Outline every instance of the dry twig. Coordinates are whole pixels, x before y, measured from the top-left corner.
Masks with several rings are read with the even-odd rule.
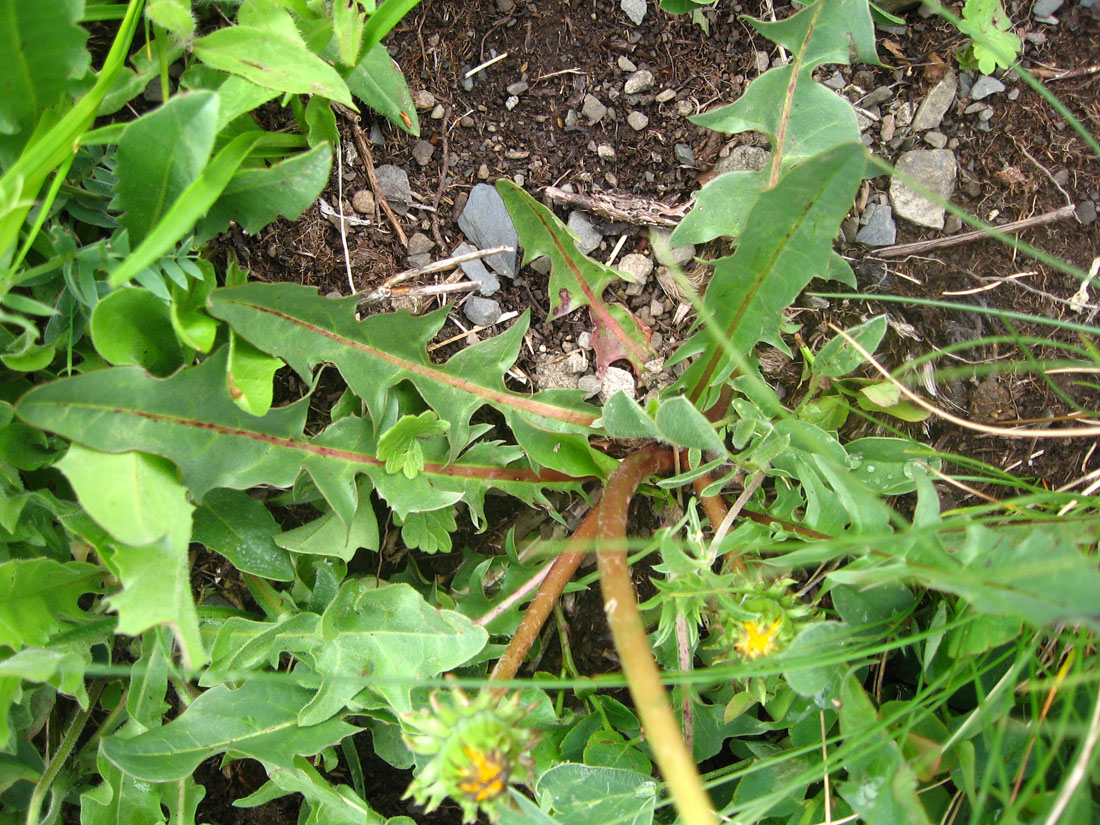
[[[935,249],[951,247],[983,239],[990,236],[983,230],[975,230],[969,232],[933,239],[885,247],[875,250],[874,255],[878,257],[897,257],[912,254],[918,254]],[[1053,211],[1018,221],[1012,222],[996,227],[997,231],[1006,234],[1013,234],[1032,227],[1043,225],[1064,219],[1075,213],[1075,206],[1069,205]]]
[[[370,185],[376,196],[376,200],[389,220],[403,246],[408,247],[408,239],[397,217],[380,188],[376,175],[373,160],[368,141],[358,123],[352,122],[351,127],[355,141],[361,155]]]

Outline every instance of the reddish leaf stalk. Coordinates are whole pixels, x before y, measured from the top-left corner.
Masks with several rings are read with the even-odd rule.
[[[600,508],[598,504],[592,508],[578,527],[546,576],[503,655],[499,659],[490,676],[490,680],[506,680],[514,677],[564,589],[591,548],[591,542],[596,532],[597,516]]]
[[[627,555],[626,526],[629,502],[638,485],[650,474],[670,471],[673,467],[673,451],[654,445],[632,454],[621,463],[608,482],[597,515],[597,558],[606,614],[635,706],[640,716],[660,771],[668,785],[678,812],[686,825],[718,825],[715,813],[697,770],[694,758],[686,746],[650,647],[630,576]]]

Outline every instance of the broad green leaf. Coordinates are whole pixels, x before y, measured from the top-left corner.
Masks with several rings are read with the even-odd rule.
[[[32,0],[3,0],[0,4],[0,53],[5,56],[0,62],[0,158],[0,168],[6,167],[23,146],[45,111],[76,91],[76,83],[86,74],[91,62],[90,54],[85,46],[88,33],[77,24],[83,8],[81,0],[60,0],[47,9]]]
[[[676,446],[695,449],[725,452],[725,445],[712,425],[698,409],[682,396],[676,396],[660,404],[652,417],[624,393],[618,392],[609,399],[604,409],[603,424],[609,434],[618,438],[641,438],[661,440]]]
[[[780,21],[762,21],[751,18],[744,18],[765,37],[787,48],[799,56],[802,67],[812,68],[827,63],[849,64],[854,61],[880,65],[876,54],[874,25],[867,0],[819,0]]]
[[[601,822],[612,822],[622,825],[650,825],[656,804],[657,782],[649,775],[621,769],[562,763],[551,768],[540,776],[536,784],[536,793],[543,807],[549,806],[556,814],[556,821],[564,825],[588,825]]]
[[[929,825],[929,819],[916,792],[917,778],[904,759],[898,746],[879,725],[879,716],[866,693],[852,672],[841,681],[839,714],[840,726],[845,742],[856,746],[844,762],[848,777],[837,785],[841,796],[863,820],[871,825]]]
[[[385,460],[385,468],[388,473],[403,472],[406,477],[411,479],[423,471],[425,462],[420,440],[444,434],[449,428],[449,422],[439,419],[435,412],[429,410],[417,416],[404,415],[378,439],[378,458]]]
[[[618,731],[601,729],[592,734],[584,748],[583,759],[587,766],[616,768],[643,775],[652,774],[653,764],[638,747],[629,743]]]
[[[122,591],[109,597],[110,606],[119,614],[118,632],[136,636],[157,625],[169,626],[178,639],[185,667],[199,667],[207,658],[200,637],[197,615],[190,587],[189,548],[193,507],[173,465],[162,458],[137,452],[104,453],[73,444],[57,466],[65,473],[86,512],[121,544],[100,548],[104,561],[123,583]]]
[[[387,0],[388,5],[384,3],[378,5],[370,16],[365,26],[361,48],[365,52],[369,52],[418,4],[421,0]]]
[[[255,234],[280,216],[293,221],[313,204],[328,182],[332,161],[332,148],[325,143],[303,153],[299,153],[268,167],[238,171],[233,177],[200,225],[198,239],[203,240],[225,230],[231,221],[238,222],[247,233]]]
[[[84,682],[85,669],[91,662],[90,647],[73,644],[55,648],[27,647],[0,661],[0,681],[13,680],[17,685],[22,681],[49,684],[59,691],[75,698],[82,708],[87,708],[89,701]],[[0,716],[7,718],[8,708],[0,705]],[[0,730],[0,742],[6,742],[7,736]]]
[[[415,136],[421,134],[416,110],[403,74],[383,46],[377,45],[367,51],[355,67],[341,73],[353,95],[372,109],[385,117],[401,129]]]
[[[385,825],[387,819],[376,812],[349,787],[345,784],[334,786],[327,781],[307,759],[296,757],[292,768],[270,765],[265,765],[272,784],[283,792],[277,796],[293,793],[300,793],[313,810],[305,825]]]
[[[767,184],[767,173],[759,171],[730,171],[707,182],[696,194],[696,203],[676,228],[668,242],[674,246],[703,243],[723,236],[735,237],[741,234],[752,204]]]
[[[145,12],[148,18],[158,25],[164,28],[181,39],[189,39],[194,32],[195,23],[191,10],[190,0],[148,0],[145,7]]]
[[[496,186],[512,218],[524,251],[523,264],[545,254],[552,263],[548,289],[551,319],[560,318],[584,306],[588,306],[604,351],[611,347],[614,353],[596,354],[601,371],[617,357],[625,357],[640,372],[645,362],[655,355],[648,342],[652,333],[623,308],[613,312],[603,299],[604,289],[623,278],[617,271],[580,253],[576,246],[576,237],[552,212],[511,181],[501,179]]]
[[[181,90],[209,90],[217,93],[219,103],[215,128],[216,132],[220,132],[229,124],[241,116],[255,109],[278,95],[276,91],[259,86],[241,77],[222,72],[200,63],[195,62],[185,70],[179,81]]]
[[[844,646],[851,636],[851,630],[846,625],[836,622],[815,622],[804,627],[794,638],[783,653],[783,660],[794,660],[784,667],[783,675],[789,686],[801,696],[813,697],[828,689],[844,672],[847,666],[843,664],[815,665],[812,660],[816,657],[829,658]]]
[[[180,484],[176,470],[170,463],[158,457],[135,452],[113,454],[95,451],[75,443],[56,465],[67,477],[85,511],[119,542],[134,545],[150,544],[167,535],[184,537],[184,547],[190,535],[192,505],[187,501],[185,488]]]
[[[211,663],[200,679],[200,685],[207,687],[255,669],[263,664],[276,665],[282,653],[290,653],[312,665],[312,652],[325,643],[320,631],[320,615],[304,612],[293,615],[284,614],[279,622],[259,622],[232,616],[221,627],[211,647]]]
[[[120,825],[124,823],[140,823],[144,825],[159,825],[165,821],[161,808],[161,796],[156,787],[147,782],[138,780],[124,773],[100,754],[97,765],[102,781],[93,788],[81,794],[80,801],[81,814],[80,825]]]
[[[86,592],[99,592],[99,584],[104,574],[103,569],[94,565],[75,562],[63,564],[48,558],[10,560],[0,563],[0,645],[5,645],[17,652],[28,646],[45,646],[53,635],[65,627],[67,619],[77,620],[85,615],[76,602]]]
[[[880,495],[898,495],[914,491],[915,483],[909,469],[915,462],[924,462],[938,469],[942,461],[930,454],[930,449],[908,439],[881,437],[866,437],[849,442],[846,448],[855,466],[851,474],[868,489]]]
[[[240,76],[259,86],[287,93],[319,95],[355,108],[348,87],[334,68],[309,50],[300,36],[292,37],[287,34],[244,25],[220,28],[194,42],[193,51],[196,57],[211,67]]]
[[[360,478],[358,485],[358,503],[350,527],[330,512],[310,522],[274,536],[274,540],[278,546],[290,552],[334,556],[349,562],[361,547],[376,551],[379,546],[379,533],[376,516],[370,497],[370,485],[366,478]]]
[[[172,639],[166,632],[154,628],[143,635],[140,657],[132,670],[129,689],[126,695],[126,710],[133,725],[143,730],[159,727],[170,707],[166,699],[169,671],[172,653]]]
[[[98,302],[93,310],[89,327],[96,350],[111,365],[137,365],[158,376],[167,376],[184,364],[184,352],[176,335],[169,306],[146,289],[124,288],[115,291]]]
[[[298,718],[302,725],[318,724],[340,712],[351,699],[365,687],[381,698],[397,713],[411,713],[412,707],[410,693],[418,680],[434,678],[466,662],[482,650],[488,638],[486,631],[461,614],[431,607],[417,591],[404,584],[384,585],[348,580],[322,618],[322,629],[326,642],[316,654],[316,669],[323,680],[316,696],[302,708]]]
[[[849,102],[824,86],[813,81],[808,68],[802,68],[795,84],[783,146],[782,165],[786,167],[844,144],[859,141],[859,131],[855,113]],[[785,100],[792,80],[793,63],[770,70],[755,80],[735,103],[689,118],[694,124],[728,134],[755,131],[768,135],[774,151],[785,107],[778,103]]]
[[[119,179],[112,208],[123,212],[121,222],[129,231],[131,245],[135,248],[144,240],[182,194],[201,175],[213,149],[219,97],[212,92],[198,91],[175,96],[158,108],[127,125],[119,141],[117,174]]]
[[[110,274],[109,283],[116,287],[125,284],[170,251],[180,239],[192,230],[197,220],[208,211],[229,182],[233,174],[264,136],[259,132],[249,132],[237,136],[216,155],[193,182],[184,189],[136,249]]]
[[[205,313],[205,301],[212,289],[216,287],[216,278],[212,263],[203,259],[192,261],[200,276],[188,278],[186,288],[178,286],[173,282],[171,286],[172,300],[169,306],[171,323],[176,335],[183,344],[199,352],[209,353],[215,344],[219,324]]]
[[[881,625],[908,611],[914,605],[915,599],[910,589],[899,583],[891,583],[863,589],[859,589],[848,585],[837,585],[830,590],[834,606],[843,621],[855,628]]]
[[[865,357],[843,337],[838,334],[825,344],[814,358],[812,369],[814,374],[826,377],[837,378],[845,376],[864,363]],[[887,326],[887,319],[885,315],[880,315],[847,330],[845,333],[869,353],[874,353],[886,332]]]
[[[280,527],[264,505],[244,492],[226,489],[210,490],[194,513],[193,539],[224,556],[240,571],[277,581],[292,581],[294,574],[294,567],[289,554],[275,543],[274,538],[280,531]]]
[[[264,353],[231,330],[229,336],[229,351],[227,369],[225,378],[228,391],[235,404],[244,411],[256,416],[265,416],[272,406],[274,394],[274,374],[285,364],[282,360]]]
[[[828,272],[833,241],[860,182],[865,164],[865,151],[861,144],[844,144],[789,170],[774,188],[762,194],[755,203],[735,254],[718,262],[704,301],[715,322],[697,334],[684,345],[686,351],[702,353],[683,375],[677,386],[692,389],[694,402],[704,388],[716,388],[736,366],[738,357],[750,353],[757,342],[762,340],[784,350],[778,327],[782,314],[814,276]],[[719,337],[728,342],[734,357],[730,356]]]
[[[237,332],[260,349],[282,358],[307,381],[317,363],[334,363],[354,393],[362,399],[376,425],[384,421],[391,388],[405,380],[413,384],[431,408],[451,425],[449,436],[452,460],[470,439],[469,419],[475,410],[488,403],[501,411],[512,422],[522,414],[588,452],[586,441],[563,434],[584,432],[595,418],[593,408],[579,402],[579,393],[544,392],[529,396],[509,391],[501,378],[517,356],[530,317],[525,312],[507,332],[460,351],[441,366],[432,362],[425,347],[446,319],[446,310],[416,318],[405,312],[372,315],[359,322],[355,317],[356,298],[332,299],[320,297],[314,289],[295,285],[254,283],[215,291],[210,300],[210,314],[227,321]]]
[[[191,775],[200,762],[213,755],[225,752],[232,756],[255,758],[277,767],[292,768],[297,755],[312,755],[356,732],[357,728],[335,718],[309,727],[300,727],[296,720],[300,708],[309,699],[310,691],[286,680],[257,680],[246,680],[236,691],[221,684],[203,693],[178,717],[163,727],[151,730],[131,739],[110,736],[103,740],[102,751],[106,757],[128,774],[139,779],[157,782],[179,780]]]

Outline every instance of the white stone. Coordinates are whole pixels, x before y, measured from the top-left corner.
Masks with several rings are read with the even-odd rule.
[[[619,391],[623,391],[631,399],[635,398],[635,382],[632,372],[613,366],[607,368],[602,378],[599,393],[601,401],[606,404],[610,397]]]
[[[640,131],[646,128],[649,123],[649,117],[640,111],[633,111],[628,114],[626,119],[629,126],[636,131]]]
[[[640,94],[653,88],[654,82],[654,77],[650,71],[643,69],[632,74],[626,81],[622,90],[627,94]]]
[[[629,280],[635,283],[644,283],[653,270],[654,264],[652,260],[643,254],[637,253],[630,253],[623,257],[619,262],[617,268],[629,276]]]
[[[647,0],[621,0],[620,7],[634,25],[640,25],[644,20],[647,10]]]

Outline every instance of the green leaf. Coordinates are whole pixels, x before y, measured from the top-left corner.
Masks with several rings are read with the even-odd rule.
[[[272,405],[274,394],[273,376],[285,364],[282,360],[264,353],[231,330],[226,378],[226,383],[229,393],[235,404],[244,411],[256,416],[266,415]]]
[[[435,412],[429,410],[417,416],[404,415],[378,439],[378,458],[385,461],[385,468],[388,473],[403,472],[407,478],[413,478],[424,470],[424,457],[420,440],[443,434],[449,429],[449,423],[439,419]]]
[[[734,256],[718,261],[704,301],[715,322],[699,332],[683,346],[684,352],[703,352],[687,370],[676,386],[691,388],[700,396],[702,388],[716,388],[737,364],[737,357],[750,353],[757,342],[762,340],[784,350],[778,327],[784,309],[791,304],[813,276],[828,272],[833,240],[860,184],[865,163],[865,151],[861,144],[845,144],[788,171],[774,188],[762,194],[755,203]],[[734,357],[730,356],[723,342],[728,342]]]
[[[99,301],[94,308],[89,327],[96,350],[111,365],[137,365],[158,376],[166,376],[184,364],[184,352],[176,336],[169,306],[146,289],[124,288],[115,291]]]
[[[811,69],[803,67],[795,83],[783,148],[782,165],[786,167],[845,144],[859,141],[859,131],[854,110],[848,101],[811,79]],[[689,118],[692,123],[727,134],[735,134],[747,131],[757,131],[767,135],[775,148],[782,120],[784,107],[776,103],[786,99],[794,68],[792,64],[770,70],[756,79],[735,103]]]
[[[161,796],[156,787],[146,782],[137,780],[123,772],[100,754],[97,765],[102,781],[92,789],[81,794],[80,800],[81,814],[80,825],[118,825],[125,822],[142,823],[146,825],[158,825],[165,821],[161,808]]]
[[[420,131],[417,113],[404,76],[383,46],[377,45],[366,53],[357,65],[342,74],[352,94],[369,107],[385,117],[401,129],[415,136],[419,136]]]
[[[283,31],[273,31],[245,25],[220,28],[194,42],[193,51],[196,57],[211,67],[240,76],[261,87],[289,93],[319,95],[355,108],[348,87],[335,69],[309,50],[300,36],[294,37]]]
[[[915,599],[910,589],[899,583],[888,583],[874,587],[860,589],[847,585],[837,585],[830,590],[834,606],[843,621],[855,628],[882,625],[905,613],[913,606]]]
[[[636,746],[632,745],[617,731],[597,730],[589,739],[584,748],[584,763],[590,766],[616,768],[642,775],[652,774],[653,764]]]
[[[406,547],[419,549],[425,553],[448,552],[452,550],[451,534],[456,530],[456,522],[451,508],[442,508],[437,510],[422,512],[411,512],[401,521],[401,532],[402,540]]]
[[[279,217],[295,220],[314,203],[327,184],[332,163],[332,148],[324,143],[304,153],[300,153],[267,167],[237,171],[200,225],[197,235],[200,242],[225,230],[231,221],[238,222],[247,233],[255,234]]]
[[[359,3],[355,0],[335,0],[332,5],[333,19],[333,27],[340,59],[346,65],[354,65],[359,55],[365,21],[365,16],[359,9]]]
[[[95,521],[121,543],[114,547],[100,548],[105,562],[122,581],[123,590],[109,597],[111,606],[119,615],[118,632],[137,636],[156,624],[170,627],[178,639],[185,667],[198,667],[208,659],[201,641],[196,610],[190,588],[189,548],[193,507],[173,465],[159,457],[136,452],[114,454],[99,452],[74,444],[57,465],[71,483],[83,508]]]
[[[260,622],[232,616],[220,628],[211,647],[211,664],[200,678],[200,685],[208,687],[264,665],[276,665],[282,653],[289,653],[311,664],[313,651],[325,643],[320,633],[320,615],[304,612],[293,615],[283,614],[278,622]]]
[[[823,665],[813,664],[813,658],[827,658],[843,647],[851,637],[851,628],[837,622],[815,622],[804,627],[794,638],[783,653],[783,660],[793,659],[798,661],[785,665],[783,675],[789,686],[801,696],[813,697],[828,689],[845,671],[846,665],[842,663]]]
[[[847,742],[858,743],[846,761],[847,779],[837,785],[840,795],[862,819],[871,825],[929,825],[929,819],[916,792],[917,778],[904,759],[898,746],[879,725],[879,716],[854,674],[850,673],[841,681],[839,715],[841,732]]]
[[[194,32],[195,23],[191,10],[190,0],[148,0],[145,7],[145,12],[148,18],[177,37],[186,40],[190,38]]]
[[[334,786],[327,781],[310,762],[301,757],[295,757],[292,767],[268,765],[268,774],[272,783],[286,794],[300,793],[312,808],[312,815],[307,822],[328,825],[385,825],[388,820],[376,812],[349,787],[345,784]]]
[[[588,825],[599,822],[612,822],[624,825],[649,825],[652,821],[656,802],[657,782],[649,775],[621,769],[561,763],[544,772],[536,784],[536,793],[543,807],[551,807],[557,814],[556,821],[564,825]]]
[[[371,315],[359,322],[355,317],[356,298],[332,299],[320,297],[314,289],[290,284],[251,284],[215,291],[210,302],[211,314],[228,322],[236,331],[263,351],[281,357],[306,380],[318,362],[334,363],[354,393],[362,399],[376,425],[385,420],[391,388],[404,380],[413,384],[430,407],[452,426],[448,434],[453,459],[470,439],[469,418],[475,410],[488,403],[501,411],[512,425],[522,415],[588,452],[584,438],[570,439],[562,434],[585,432],[595,417],[593,408],[579,402],[579,393],[543,392],[528,396],[506,390],[501,377],[517,356],[530,317],[525,312],[507,332],[460,351],[442,365],[434,364],[425,348],[445,320],[446,310],[416,318],[404,312]]]
[[[199,763],[213,755],[224,752],[232,756],[253,758],[278,767],[293,768],[295,756],[315,754],[356,732],[356,728],[337,719],[331,719],[310,727],[302,727],[296,722],[299,709],[309,699],[310,690],[285,681],[247,680],[235,691],[221,684],[202,694],[178,717],[166,725],[127,740],[113,734],[102,741],[102,753],[130,776],[149,781],[174,781],[190,776]]]
[[[577,248],[575,236],[552,212],[511,181],[502,179],[495,184],[512,218],[524,251],[523,264],[545,254],[551,261],[550,281],[547,290],[550,297],[550,319],[560,318],[584,306],[588,306],[603,349],[613,348],[613,352],[597,352],[598,369],[602,372],[616,357],[625,357],[640,372],[645,362],[655,356],[649,342],[652,333],[623,308],[615,312],[603,301],[602,295],[607,286],[623,278],[617,271],[581,254]]]
[[[838,334],[823,346],[814,359],[812,369],[813,373],[824,377],[839,378],[848,374],[864,363],[865,357],[851,344],[844,338]],[[867,352],[873,354],[887,331],[887,319],[885,315],[880,315],[847,330],[846,334],[862,347]]]
[[[224,556],[240,571],[277,581],[291,581],[294,576],[294,568],[289,553],[275,543],[274,538],[280,531],[280,527],[264,505],[244,492],[225,489],[210,490],[194,514],[193,539]]]
[[[85,615],[76,602],[82,595],[89,592],[96,592],[105,571],[95,565],[73,562],[62,564],[51,559],[38,558],[0,561],[0,645],[5,645],[17,652],[28,646],[45,646],[53,635],[64,628],[66,619],[79,620]]]
[[[6,167],[23,146],[45,111],[75,92],[91,63],[90,55],[85,46],[89,34],[77,24],[83,8],[81,0],[62,0],[46,9],[32,0],[3,0],[0,4],[0,51],[5,57],[0,63],[0,124],[0,168]],[[0,247],[0,260],[4,251]]]
[[[293,553],[304,553],[338,557],[349,562],[361,547],[376,551],[379,546],[379,532],[375,512],[369,495],[370,485],[366,479],[359,479],[358,505],[350,526],[331,513],[275,536],[274,540],[279,546]]]
[[[165,211],[162,217],[140,244],[110,275],[109,282],[113,287],[125,284],[170,251],[180,239],[192,230],[197,220],[208,211],[226,186],[237,169],[263,137],[261,132],[249,132],[237,136],[215,156],[198,177],[182,191],[172,206]]]
[[[847,449],[850,457],[856,465],[852,473],[866,488],[882,496],[908,493],[915,490],[915,483],[908,468],[915,462],[924,462],[938,469],[941,463],[937,457],[930,455],[930,449],[908,439],[881,437],[867,437],[848,442]]]
[[[992,74],[996,68],[1008,69],[1021,52],[1021,40],[1011,31],[1012,25],[1004,10],[1000,0],[967,0],[963,8],[962,17],[958,24],[959,31],[973,38],[971,49],[973,59],[983,74]]]
[[[758,171],[731,171],[720,175],[704,184],[696,194],[696,203],[676,228],[669,239],[669,243],[674,246],[703,243],[723,236],[736,237],[741,233],[752,205],[767,184],[767,173]]]
[[[370,16],[364,29],[362,50],[368,52],[381,42],[382,38],[394,28],[421,0],[387,0],[387,2],[377,6],[375,10]]]
[[[208,162],[214,143],[219,102],[216,94],[204,90],[176,95],[158,108],[128,124],[119,139],[116,194],[111,209],[124,211],[120,222],[129,230],[131,245],[135,248],[144,240],[182,194],[200,175]]]
[[[321,619],[325,643],[316,654],[316,668],[322,679],[317,695],[302,708],[298,718],[302,725],[318,724],[340,712],[354,696],[366,687],[398,713],[411,713],[412,707],[410,693],[418,681],[433,678],[466,662],[482,650],[488,638],[486,631],[461,614],[431,607],[418,592],[403,583],[385,586],[348,579]]]
[[[751,18],[744,18],[765,37],[787,48],[799,56],[802,66],[812,68],[826,63],[849,64],[853,61],[881,65],[876,55],[874,26],[867,0],[819,0],[781,21],[762,21]]]

